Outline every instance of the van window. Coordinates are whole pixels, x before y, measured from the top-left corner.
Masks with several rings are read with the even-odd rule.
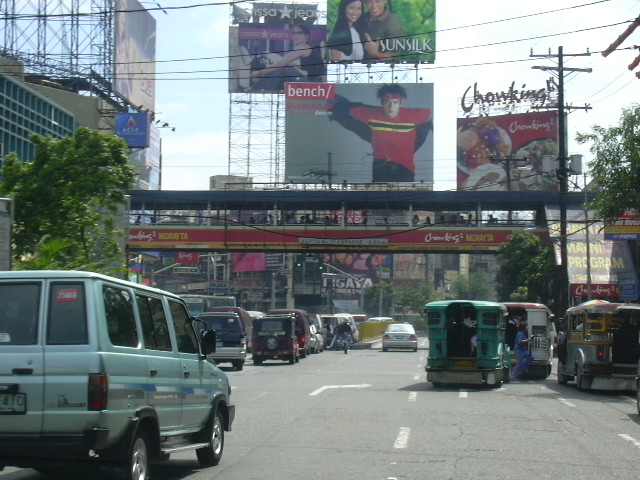
[[[214,330],[221,333],[243,333],[238,317],[229,316],[231,317],[205,317],[207,316],[199,318],[205,323],[207,330]]]
[[[184,353],[199,353],[197,338],[191,324],[190,318],[188,312],[181,303],[174,301],[169,301],[177,342],[179,352]]]
[[[114,346],[137,347],[139,342],[137,329],[136,327],[132,299],[128,291],[110,286],[105,285],[103,288],[103,293],[105,312],[109,336],[111,342]]]
[[[47,338],[46,343],[50,345],[75,344],[88,344],[87,327],[87,322],[84,287],[83,283],[57,283],[52,283],[49,299]]]
[[[38,330],[38,310],[40,303],[40,283],[21,283],[19,284],[0,284],[0,345],[32,345],[36,343]]]
[[[145,348],[154,350],[171,351],[172,349],[166,318],[161,299],[137,294],[136,298],[143,334]]]

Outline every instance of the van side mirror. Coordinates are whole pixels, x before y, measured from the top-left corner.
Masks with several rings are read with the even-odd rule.
[[[202,332],[201,341],[204,355],[207,355],[211,353],[215,353],[216,349],[216,334],[215,330],[205,330]]]

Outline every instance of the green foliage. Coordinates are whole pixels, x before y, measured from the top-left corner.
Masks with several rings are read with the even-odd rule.
[[[395,304],[399,304],[406,313],[422,313],[425,304],[436,299],[435,298],[434,289],[432,283],[428,282],[423,282],[416,284],[407,284],[395,286],[393,290],[393,300]]]
[[[393,288],[391,284],[384,282],[377,283],[379,284],[369,286],[364,289],[364,313],[370,316],[389,316],[391,313],[391,309],[393,302]]]
[[[497,275],[497,285],[498,301],[509,301],[513,299],[512,294],[526,295],[526,301],[543,303],[547,304],[551,297],[550,287],[556,268],[551,246],[543,244],[539,237],[525,232],[517,232],[510,236],[508,241],[499,248],[500,262]]]
[[[14,214],[12,253],[14,268],[43,268],[88,269],[111,274],[124,269],[124,257],[120,243],[124,233],[116,229],[115,216],[125,203],[127,190],[134,185],[135,171],[128,163],[127,146],[121,139],[81,127],[73,137],[58,139],[36,135],[31,137],[37,149],[33,161],[24,162],[14,154],[7,156],[0,186],[0,194],[13,197],[15,209]]]
[[[623,109],[619,125],[614,127],[606,128],[596,125],[592,127],[592,133],[584,134],[580,133],[575,136],[579,144],[591,143],[590,151],[595,154],[595,158],[589,164],[590,170],[594,180],[592,191],[595,195],[595,200],[588,205],[595,210],[597,216],[607,221],[615,220],[628,211],[640,212],[640,144],[640,104],[633,104],[630,108]]]
[[[483,269],[473,272],[469,276],[461,275],[452,283],[452,287],[454,294],[454,298],[458,299],[477,300],[487,300],[491,292],[491,288],[487,276],[487,272]]]
[[[514,302],[526,302],[528,299],[528,288],[526,287],[518,287],[517,289],[510,294],[509,301]]]

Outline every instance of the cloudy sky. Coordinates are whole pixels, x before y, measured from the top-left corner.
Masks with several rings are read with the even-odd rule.
[[[507,90],[512,83],[534,89],[543,89],[551,73],[531,68],[537,66],[555,67],[554,59],[532,58],[549,53],[556,54],[562,45],[565,55],[565,68],[592,69],[592,73],[572,73],[565,76],[565,97],[567,104],[578,106],[590,105],[590,110],[575,110],[568,117],[568,154],[584,154],[585,164],[592,157],[587,145],[576,145],[575,132],[589,132],[592,125],[612,126],[618,124],[622,109],[639,100],[640,80],[627,67],[640,53],[640,27],[613,53],[605,58],[600,53],[622,34],[632,20],[640,16],[640,0],[564,1],[539,0],[535,2],[447,0],[437,2],[437,51],[435,64],[420,66],[419,77],[434,84],[434,190],[455,190],[456,168],[456,120],[459,100],[467,88],[477,83],[478,89],[485,92]],[[205,190],[209,188],[209,176],[228,173],[229,106],[228,65],[230,8],[228,3],[200,5],[186,0],[160,0],[160,7],[186,7],[181,9],[153,10],[152,14],[157,21],[157,81],[156,117],[176,129],[162,128],[163,171],[162,188],[166,190]],[[155,2],[142,2],[148,8],[156,7]],[[591,56],[571,56],[591,52]]]

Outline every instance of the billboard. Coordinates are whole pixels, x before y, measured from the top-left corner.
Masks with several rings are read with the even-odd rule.
[[[147,148],[138,148],[132,149],[129,155],[129,162],[137,169],[137,176],[136,187],[141,190],[160,190],[160,186],[161,179],[160,175],[161,169],[160,165],[161,159],[161,153],[160,148],[161,144],[160,131],[157,127],[150,125],[149,132],[149,144]]]
[[[115,32],[115,74],[114,89],[136,107],[140,110],[145,109],[155,111],[155,71],[156,49],[156,21],[137,0],[118,0],[116,5]]]
[[[116,131],[116,136],[122,138],[130,148],[145,148],[149,146],[150,134],[150,121],[148,113],[115,113]]]
[[[558,191],[555,162],[559,152],[557,116],[552,112],[541,112],[470,118],[459,118],[457,122],[457,190],[496,191]]]
[[[433,84],[316,84],[288,83],[285,88],[286,106],[285,128],[286,148],[285,176],[288,181],[301,182],[360,183],[433,182]]]
[[[262,93],[282,93],[285,82],[326,82],[327,69],[323,56],[323,51],[326,35],[326,25],[310,25],[296,20],[284,23],[242,23],[230,29],[230,68],[229,93],[249,92]]]
[[[434,63],[436,46],[435,40],[436,20],[435,22],[436,0],[417,2],[412,0],[328,0],[327,25],[327,58],[333,62],[361,62],[365,63],[386,62]]]

